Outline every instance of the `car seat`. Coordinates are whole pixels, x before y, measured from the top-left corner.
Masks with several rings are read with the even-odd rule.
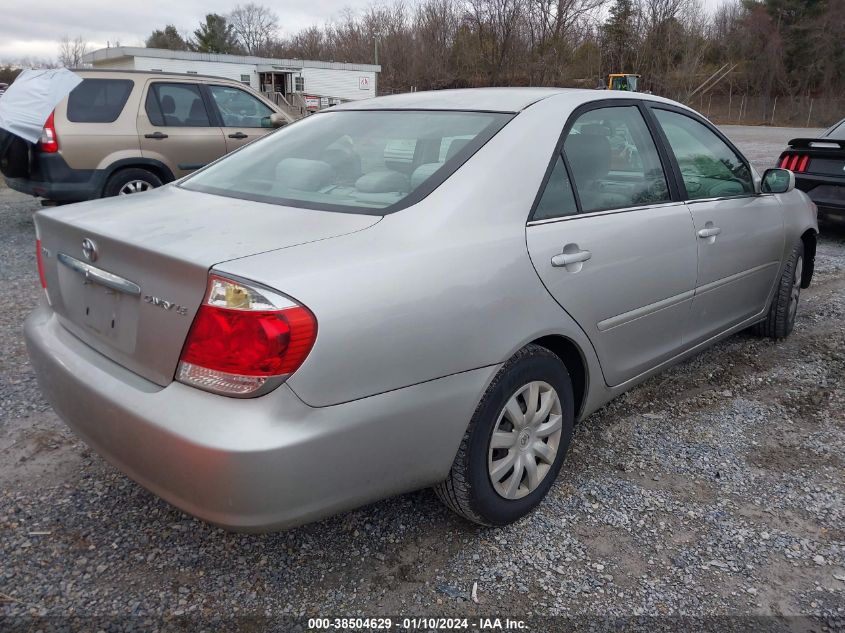
[[[165,95],[161,97],[161,108],[164,119],[165,125],[170,126],[178,126],[182,123],[175,115],[175,99],[170,95]]]
[[[564,150],[571,169],[583,210],[588,211],[625,206],[631,202],[626,196],[615,193],[602,191],[602,187],[607,179],[610,170],[611,160],[611,149],[607,137],[597,134],[570,134],[564,143]]]

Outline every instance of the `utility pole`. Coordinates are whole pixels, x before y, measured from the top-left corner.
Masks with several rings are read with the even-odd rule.
[[[383,33],[377,31],[373,33],[374,47],[374,65],[379,65],[379,60],[378,51],[379,39]]]

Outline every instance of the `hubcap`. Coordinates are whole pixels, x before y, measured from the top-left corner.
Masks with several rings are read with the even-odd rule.
[[[488,455],[488,473],[494,488],[499,495],[507,499],[519,499],[533,492],[547,476],[557,455],[562,431],[562,409],[559,396],[552,386],[542,381],[533,381],[518,389],[509,399],[500,413],[490,441]]]
[[[799,301],[803,268],[803,258],[799,257],[796,262],[791,290],[788,316],[790,322],[794,322],[797,312]]]
[[[142,180],[134,180],[125,184],[119,191],[119,195],[127,195],[147,191],[153,188],[151,184]]]

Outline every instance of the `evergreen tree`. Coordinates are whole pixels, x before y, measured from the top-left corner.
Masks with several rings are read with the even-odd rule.
[[[197,52],[228,54],[237,54],[242,52],[238,43],[234,30],[225,17],[218,14],[208,14],[198,29],[194,31],[194,37],[188,44],[190,49]]]
[[[147,39],[145,45],[149,48],[153,48],[184,51],[189,49],[187,44],[178,32],[174,25],[168,25],[162,30],[155,30]]]

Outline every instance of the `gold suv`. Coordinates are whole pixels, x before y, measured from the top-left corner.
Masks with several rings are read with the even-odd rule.
[[[45,125],[41,140],[36,146],[18,147],[8,153],[0,166],[8,185],[15,190],[58,202],[72,202],[145,191],[177,179],[203,166],[290,121],[289,117],[276,106],[242,83],[218,77],[156,72],[82,70],[76,71],[84,80],[56,108]]]

